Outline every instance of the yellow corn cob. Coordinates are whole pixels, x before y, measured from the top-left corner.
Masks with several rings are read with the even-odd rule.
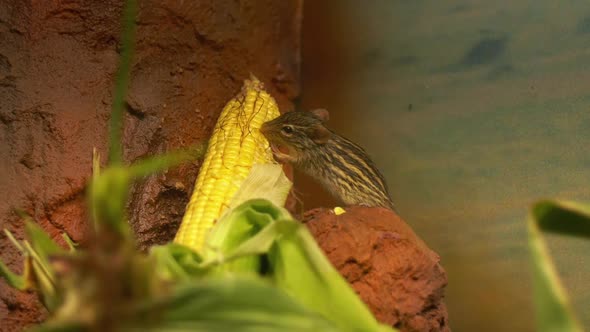
[[[215,222],[221,215],[255,163],[275,163],[267,140],[259,131],[262,124],[279,116],[279,111],[275,101],[264,89],[263,84],[253,76],[249,80],[245,80],[241,92],[225,106],[217,122],[209,142],[207,152],[179,230],[176,235],[174,242],[188,246],[197,251],[201,250],[207,234]]]

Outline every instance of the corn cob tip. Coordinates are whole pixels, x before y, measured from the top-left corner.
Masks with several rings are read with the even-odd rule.
[[[242,89],[243,93],[248,91],[249,90],[254,90],[258,92],[263,91],[264,89],[264,83],[259,80],[253,73],[250,73],[250,75],[249,79],[245,79],[244,82]]]

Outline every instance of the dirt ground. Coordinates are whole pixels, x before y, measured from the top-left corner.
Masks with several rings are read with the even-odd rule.
[[[403,331],[450,331],[446,307],[444,301],[444,289],[447,283],[446,273],[440,264],[440,257],[427,246],[398,215],[391,211],[381,208],[349,207],[345,213],[337,216],[329,209],[316,209],[307,212],[306,224],[332,263],[350,283],[379,320]]]

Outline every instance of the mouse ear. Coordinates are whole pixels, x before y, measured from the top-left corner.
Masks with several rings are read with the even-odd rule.
[[[328,129],[321,125],[317,125],[312,128],[312,131],[310,135],[310,136],[313,141],[318,144],[323,144],[327,143],[330,139],[332,134]]]
[[[317,109],[310,111],[323,122],[327,122],[329,119],[329,112],[325,109]]]

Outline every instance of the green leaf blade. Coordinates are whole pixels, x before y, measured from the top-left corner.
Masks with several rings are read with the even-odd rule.
[[[117,70],[109,131],[109,163],[112,165],[120,165],[122,162],[122,144],[121,139],[122,135],[125,100],[129,84],[131,64],[134,49],[135,21],[137,13],[137,6],[135,0],[126,0],[123,12],[123,25],[120,62]]]
[[[538,331],[543,332],[582,332],[581,326],[575,315],[566,292],[560,280],[546,244],[541,235],[542,231],[568,235],[586,237],[587,225],[590,225],[590,216],[581,205],[562,202],[541,201],[533,206],[528,222],[528,239],[533,271],[533,286],[535,311]]]
[[[49,256],[54,255],[61,254],[66,251],[62,248],[52,239],[49,236],[40,226],[33,222],[27,219],[25,226],[25,231],[33,249],[44,261],[48,260]]]
[[[542,231],[565,235],[580,237],[590,239],[590,208],[581,204],[570,202],[541,201],[534,205],[532,213],[539,227]]]
[[[336,327],[329,321],[303,307],[279,290],[260,279],[227,277],[206,280],[182,289],[168,299],[143,308],[139,316],[152,317],[160,316],[157,320],[149,322],[149,325],[129,325],[130,330],[141,331],[257,331],[339,331]]]
[[[205,154],[205,145],[201,144],[191,148],[177,151],[169,152],[164,155],[151,157],[140,160],[136,162],[128,168],[128,172],[132,178],[138,178],[147,176],[155,173],[160,172],[172,167],[177,166],[182,163],[199,159]]]
[[[25,277],[17,274],[13,272],[1,261],[0,262],[0,277],[4,278],[10,286],[17,289],[22,291],[27,289],[26,284]]]
[[[337,324],[342,330],[359,331],[376,331],[381,327],[372,314],[348,283],[332,265],[327,259],[305,226],[301,225],[298,231],[292,236],[284,236],[279,239],[269,255],[273,272],[272,276],[276,285],[283,289],[306,306],[321,314]]]

